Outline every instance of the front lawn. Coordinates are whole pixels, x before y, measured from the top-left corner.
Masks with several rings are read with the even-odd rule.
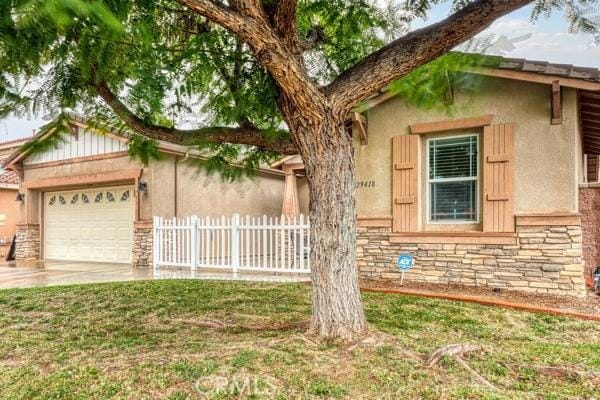
[[[463,303],[403,296],[370,293],[363,296],[373,336],[353,347],[317,343],[302,334],[310,313],[310,287],[294,285],[179,280],[102,284],[0,291],[0,399],[194,399],[261,398],[272,399],[327,398],[370,399],[456,398],[599,398],[600,392],[600,324]],[[453,357],[445,356],[432,368],[425,367],[428,356],[438,348],[455,343],[481,345],[484,351],[469,353],[464,358],[470,367],[498,389],[488,388]]]

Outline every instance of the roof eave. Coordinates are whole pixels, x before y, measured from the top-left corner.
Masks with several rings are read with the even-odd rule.
[[[558,81],[560,86],[583,90],[594,91],[600,91],[600,80],[593,80],[578,78],[568,77],[532,71],[515,70],[501,67],[475,67],[471,68],[460,68],[459,72],[482,75],[492,77],[537,83],[551,85],[554,81]],[[364,112],[398,95],[395,93],[391,93],[387,88],[368,99],[361,105],[357,107],[357,112]]]
[[[199,150],[191,149],[186,146],[163,141],[158,141],[158,148],[161,152],[182,155],[187,155],[192,157],[207,160],[208,156],[202,154]],[[29,152],[22,150],[22,146],[41,136],[52,134],[51,130],[42,134],[41,132],[33,136],[28,140],[26,141],[9,156],[4,161],[4,167],[10,170],[16,170],[15,165],[27,157]],[[77,114],[70,113],[70,117],[75,125],[85,128],[89,127],[86,121],[86,118]],[[282,171],[275,168],[267,167],[259,167],[258,170],[267,173],[277,175],[283,175]],[[111,131],[106,132],[117,140],[127,141],[126,137],[118,135]]]
[[[19,189],[19,185],[18,184],[14,184],[0,183],[0,189],[18,190]]]

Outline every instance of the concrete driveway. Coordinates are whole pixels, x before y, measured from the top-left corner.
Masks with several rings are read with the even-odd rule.
[[[235,275],[229,270],[206,270],[190,271],[190,269],[174,268],[162,268],[156,271],[151,268],[135,268],[127,264],[97,263],[65,261],[20,261],[0,263],[0,289],[7,288],[20,288],[44,286],[125,281],[162,279],[200,279],[261,281],[278,282],[290,282],[309,281],[310,277],[306,275],[290,274],[241,273]]]

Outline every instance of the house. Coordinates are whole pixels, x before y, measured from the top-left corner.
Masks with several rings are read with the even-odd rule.
[[[385,91],[369,99],[348,121],[355,142],[358,234],[357,251],[359,272],[361,279],[391,280],[400,278],[395,262],[399,254],[410,253],[415,257],[414,267],[406,273],[405,280],[438,283],[456,283],[552,294],[579,295],[585,293],[584,282],[600,259],[596,244],[600,241],[600,73],[599,69],[506,58],[487,67],[461,69],[458,74],[483,78],[475,94],[462,86],[449,87],[446,108],[422,108],[402,96]],[[274,215],[307,213],[308,193],[301,157],[290,156],[267,168],[262,168],[256,181],[227,184],[185,165],[186,149],[166,143],[159,143],[164,159],[145,167],[127,156],[124,138],[109,133],[100,136],[85,131],[85,119],[73,120],[77,132],[61,148],[37,155],[14,153],[8,167],[20,173],[25,198],[18,233],[17,256],[22,259],[39,257],[78,260],[131,262],[135,265],[148,265],[151,258],[151,216],[258,214]]]
[[[127,138],[110,131],[104,132],[88,128],[85,118],[73,115],[72,119],[73,133],[55,148],[42,153],[30,154],[26,151],[16,150],[7,161],[7,168],[17,172],[21,177],[23,201],[20,205],[20,220],[17,226],[16,259],[51,259],[100,262],[131,263],[136,266],[152,265],[152,216],[177,218],[195,214],[205,216],[229,215],[234,212],[252,215],[279,215],[282,207],[285,179],[285,173],[278,169],[266,167],[259,170],[256,177],[230,183],[223,180],[217,175],[209,175],[187,161],[201,156],[185,147],[161,142],[157,143],[162,157],[146,166],[128,156]]]
[[[600,192],[598,155],[600,151],[600,70],[517,59],[504,59],[495,66],[462,71],[482,77],[481,85],[474,96],[459,87],[453,88],[453,102],[449,111],[417,108],[401,96],[384,93],[369,99],[362,118],[356,118],[353,125],[357,176],[358,254],[360,276],[364,279],[399,279],[394,260],[400,253],[411,253],[415,258],[415,265],[404,277],[409,280],[486,286],[534,292],[576,295],[584,293],[584,277],[589,277],[592,267],[600,263]]]
[[[19,212],[19,208],[16,199],[19,187],[19,177],[14,171],[6,170],[0,167],[0,257],[2,260],[6,257],[12,239],[15,235]],[[23,138],[0,143],[0,166],[5,158],[6,158],[27,140],[27,138]]]
[[[600,70],[593,68],[584,68],[519,59],[504,59],[487,67],[462,69],[459,74],[481,78],[476,92],[459,86],[449,88],[452,104],[447,107],[427,108],[417,106],[401,95],[385,91],[369,99],[349,125],[355,142],[358,239],[356,244],[360,279],[391,281],[401,279],[395,261],[400,254],[409,253],[415,258],[414,267],[405,274],[405,280],[435,283],[453,283],[532,292],[571,295],[585,294],[584,282],[591,284],[591,271],[600,261],[600,109]],[[299,180],[296,197],[306,199],[306,186]],[[294,170],[302,170],[301,159],[285,161]]]

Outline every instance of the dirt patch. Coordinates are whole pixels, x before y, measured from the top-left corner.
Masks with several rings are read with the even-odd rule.
[[[417,282],[406,282],[401,286],[398,280],[381,281],[373,280],[361,280],[361,287],[369,289],[374,289],[378,288],[387,289],[403,289],[428,292],[438,294],[457,296],[474,296],[485,300],[492,301],[496,300],[510,302],[549,308],[555,308],[563,311],[580,313],[592,315],[600,317],[600,296],[588,291],[584,297],[580,298],[565,296],[536,294],[505,290],[495,291],[487,287],[478,287],[453,284],[432,284]]]

